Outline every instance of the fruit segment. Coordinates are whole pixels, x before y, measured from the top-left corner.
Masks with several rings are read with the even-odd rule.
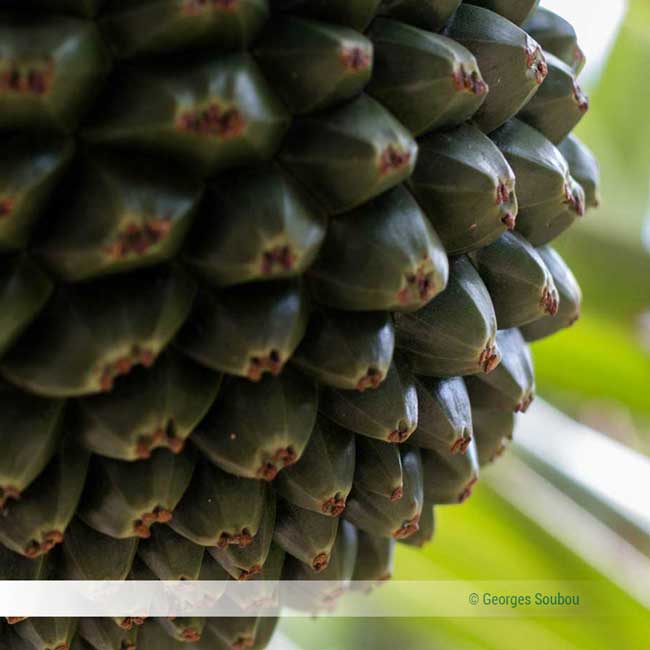
[[[148,460],[139,461],[135,469],[131,463],[98,456],[93,457],[89,473],[94,479],[86,488],[79,512],[81,519],[95,530],[119,539],[137,537],[145,539],[151,536],[151,525],[169,523],[173,518],[175,509],[190,482],[196,461],[193,454],[188,452],[177,455],[167,450],[156,450]]]
[[[404,362],[392,364],[385,379],[378,388],[361,392],[357,390],[342,390],[330,388],[323,389],[319,407],[321,413],[344,428],[359,434],[387,442],[397,443],[406,441],[418,425],[418,401],[413,377]]]
[[[425,2],[418,0],[381,0],[378,14],[388,16],[402,22],[433,32],[439,32],[446,24],[460,4],[461,0],[429,0]]]
[[[475,256],[476,267],[487,287],[493,302],[499,329],[509,329],[530,323],[546,315],[554,317],[558,314],[560,297],[550,272],[533,246],[520,235],[515,233],[507,233],[494,243],[478,252]]]
[[[391,501],[402,499],[404,492],[404,480],[400,446],[361,436],[356,438],[356,461],[354,479],[354,487],[359,490],[381,496]]]
[[[464,453],[472,440],[473,428],[469,398],[465,383],[461,377],[438,379],[430,377],[419,377],[416,382],[419,411],[418,426],[409,442],[421,448],[453,453]]]
[[[593,208],[598,207],[600,200],[600,173],[598,164],[592,152],[575,135],[570,135],[557,146],[565,158],[569,166],[571,174],[584,190],[585,194],[587,208]]]
[[[181,49],[189,51],[209,47],[226,51],[246,48],[258,34],[269,15],[267,0],[238,0],[234,2],[207,2],[203,0],[156,0],[149,2],[116,3],[116,9],[105,12],[101,15],[100,26],[117,57],[131,57],[135,55],[164,53]]]
[[[470,3],[469,0],[464,0],[470,4],[483,7],[499,14],[517,25],[521,25],[534,13],[538,6],[540,0],[472,0]]]
[[[138,629],[135,625],[129,630],[122,629],[110,619],[104,618],[95,618],[85,617],[79,619],[78,637],[86,642],[89,646],[95,650],[135,650]]]
[[[507,230],[512,230],[515,226],[518,210],[517,197],[515,191],[515,176],[511,167],[495,145],[476,126],[464,125],[452,131],[437,132],[425,136],[419,143],[420,151],[417,166],[408,184],[439,235],[448,253],[454,255],[468,252],[489,244]]]
[[[272,22],[255,46],[255,55],[262,69],[292,114],[306,114],[332,107],[356,96],[370,80],[373,66],[373,45],[368,39],[353,29],[311,20],[287,17]]]
[[[497,342],[502,353],[502,361],[498,368],[488,375],[470,377],[466,379],[470,400],[473,407],[500,409],[526,413],[535,396],[535,385],[533,363],[531,352],[520,331],[515,328],[507,330],[500,330],[497,334]]]
[[[418,146],[406,128],[375,100],[364,94],[344,106],[294,121],[280,155],[280,161],[316,198],[321,206],[331,215],[353,209],[406,180],[412,172],[416,162]]]
[[[487,464],[495,462],[498,458],[504,454],[507,448],[507,443],[512,440],[515,423],[515,417],[512,411],[472,406],[472,413],[476,423],[476,444],[479,463],[481,467]]]
[[[474,118],[477,125],[486,133],[490,133],[516,114],[527,104],[543,84],[548,72],[547,64],[540,45],[524,31],[505,18],[485,8],[463,3],[455,14],[445,33],[468,49],[475,56],[482,74],[490,89],[489,95]]]
[[[221,382],[221,375],[196,365],[172,349],[162,355],[151,368],[139,367],[118,381],[111,392],[77,400],[71,409],[67,424],[86,448],[100,455],[122,460],[141,460],[150,458],[156,448],[165,448],[179,454],[184,448],[187,438],[204,416],[217,395]]]
[[[49,650],[53,648],[67,648],[72,642],[75,636],[79,619],[71,618],[31,618],[16,625],[14,628],[17,634],[31,645],[34,650]]]
[[[381,0],[270,0],[272,10],[278,12],[285,12],[320,20],[327,23],[334,23],[347,26],[361,32],[366,28],[374,16]]]
[[[358,546],[357,555],[352,581],[382,582],[391,578],[393,571],[395,540],[390,538],[375,537],[362,531],[358,531]]]
[[[415,314],[397,313],[395,317],[396,341],[397,346],[407,358],[413,371],[418,374],[436,377],[451,377],[492,371],[500,361],[500,354],[495,339],[497,327],[497,320],[490,295],[479,274],[465,255],[452,259],[448,289]]]
[[[355,437],[352,433],[321,417],[317,422],[304,452],[299,461],[279,474],[274,484],[275,488],[281,496],[298,506],[324,515],[337,516],[345,509],[347,497],[352,486],[355,463]]]
[[[298,462],[305,450],[315,425],[317,415],[318,395],[316,384],[293,369],[287,369],[279,377],[266,377],[257,383],[230,377],[207,416],[198,426],[192,436],[192,440],[207,458],[224,470],[234,475],[271,481],[282,471]]]
[[[368,93],[388,108],[416,136],[435,129],[442,129],[457,126],[473,116],[485,100],[489,89],[482,77],[474,56],[465,48],[449,38],[392,20],[378,19],[373,22],[368,34],[374,46],[375,61],[372,79],[367,89]]]
[[[534,341],[551,335],[563,329],[571,326],[579,319],[582,301],[582,291],[575,277],[568,266],[557,252],[549,246],[544,246],[537,249],[538,253],[551,273],[558,292],[560,302],[558,312],[555,317],[545,316],[521,328],[521,332],[527,341]]]
[[[401,539],[409,537],[418,531],[423,504],[423,473],[420,449],[406,445],[400,448],[403,473],[403,493],[401,498],[391,501],[380,495],[355,487],[350,497],[344,517],[358,528],[373,536]]]
[[[423,548],[427,544],[432,541],[435,530],[435,514],[433,504],[425,500],[422,511],[419,523],[419,530],[411,536],[400,540],[398,542],[419,548]]]
[[[204,555],[204,548],[195,544],[176,533],[167,526],[152,526],[151,531],[151,536],[147,539],[142,540],[138,545],[138,556],[159,580],[198,580]]]
[[[266,374],[276,375],[280,374],[305,334],[309,315],[307,297],[297,282],[279,283],[270,284],[255,284],[218,292],[204,290],[198,294],[190,317],[176,339],[176,345],[186,354],[204,366],[257,382]]]
[[[309,290],[316,300],[332,307],[350,311],[377,310],[416,311],[445,289],[448,278],[448,266],[447,255],[438,236],[413,197],[402,185],[365,205],[330,221],[327,237],[317,259],[308,272]]]

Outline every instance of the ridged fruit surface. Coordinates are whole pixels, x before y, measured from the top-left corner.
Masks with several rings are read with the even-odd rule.
[[[435,508],[469,498],[482,466],[498,458],[513,435],[516,413],[527,410],[536,385],[528,343],[569,326],[578,318],[582,295],[574,275],[549,243],[599,202],[599,167],[587,147],[569,133],[587,109],[576,79],[584,60],[568,22],[527,0],[4,0],[0,11],[0,495],[0,580],[212,580],[214,597],[231,598],[245,615],[226,619],[185,616],[174,618],[10,619],[0,624],[2,650],[182,650],[264,650],[282,613],[256,618],[260,601],[227,593],[226,580],[249,580],[262,587],[269,580],[337,581],[318,595],[306,589],[290,605],[308,612],[332,606],[349,584],[372,588],[391,576],[397,542],[420,547],[434,537]]]

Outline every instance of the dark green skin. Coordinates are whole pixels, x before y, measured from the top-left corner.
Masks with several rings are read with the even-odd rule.
[[[339,518],[331,517],[298,507],[283,499],[279,499],[276,524],[274,534],[274,542],[290,556],[305,564],[314,572],[322,572],[329,562],[332,549],[335,542],[339,525]]]
[[[137,538],[132,538],[120,540],[98,532],[86,525],[76,517],[67,528],[61,551],[55,572],[56,579],[63,580],[125,580],[129,573],[133,562],[138,544]]]
[[[258,382],[264,374],[278,375],[304,336],[309,318],[308,301],[299,281],[268,283],[260,283],[218,292],[203,289],[197,296],[190,317],[174,342],[184,353],[206,367]]]
[[[475,421],[476,441],[479,463],[481,467],[487,464],[494,462],[505,452],[507,441],[512,440],[514,430],[515,420],[513,412],[507,410],[476,407],[472,410]]]
[[[498,240],[489,246],[477,252],[474,259],[476,266],[492,298],[499,329],[508,329],[521,326],[534,321],[546,315],[556,316],[559,305],[559,295],[552,276],[542,259],[530,243],[517,233],[507,233]]]
[[[43,470],[56,451],[61,435],[61,424],[65,404],[59,400],[45,400],[18,390],[7,383],[0,381],[0,447],[3,451],[0,457],[0,509],[11,498],[19,498],[21,494]]]
[[[410,192],[403,186],[398,186],[365,205],[330,221],[325,241],[314,264],[310,268],[307,274],[310,294],[320,303],[348,311],[369,311],[386,310],[413,311],[420,308],[445,289],[448,278],[448,265],[447,254],[437,234]]]
[[[361,32],[366,28],[376,13],[380,0],[270,0],[272,11],[277,12],[285,12],[318,20],[335,23],[349,27]]]
[[[51,295],[53,290],[52,282],[44,272],[26,255],[0,258],[0,358],[6,352],[19,336],[38,315],[44,307]]]
[[[520,111],[538,90],[546,75],[546,66],[540,46],[521,29],[506,19],[491,11],[471,4],[462,3],[445,33],[471,51],[476,59],[490,90],[487,98],[473,119],[485,133],[490,133]]]
[[[247,580],[259,575],[267,560],[273,540],[276,516],[276,499],[274,494],[270,494],[258,531],[251,544],[243,548],[233,545],[223,549],[214,546],[208,550],[213,558],[217,560],[235,580]]]
[[[0,40],[3,44],[3,61],[8,65],[11,60],[19,60],[24,68],[19,68],[20,78],[27,78],[31,69],[40,75],[41,86],[31,84],[24,90],[5,89],[0,92],[0,128],[10,130],[23,128],[29,131],[44,129],[64,134],[73,130],[88,107],[105,78],[109,68],[109,56],[96,28],[92,23],[59,16],[48,16],[40,12],[3,15],[0,21]],[[39,56],[35,57],[34,43],[38,43]]]
[[[517,181],[517,194],[519,202],[519,213],[517,218],[516,229],[534,245],[541,245],[556,237],[584,213],[585,197],[583,190],[572,177],[567,162],[558,148],[540,132],[519,119],[513,119],[491,134],[492,139],[505,156],[515,173]]]
[[[515,176],[507,161],[495,145],[475,126],[468,124],[449,131],[431,133],[420,140],[418,163],[408,185],[430,220],[450,255],[462,254],[489,244],[514,225],[518,210],[518,204],[515,192]]]
[[[186,51],[210,47],[216,47],[225,51],[246,49],[258,34],[269,15],[268,5],[265,0],[241,0],[228,6],[205,2],[202,8],[196,8],[197,4],[187,0],[180,2],[176,0],[156,0],[146,3],[136,3],[124,2],[113,11],[109,11],[101,17],[100,26],[117,57],[124,58],[139,55],[159,54],[180,50]]]
[[[0,542],[9,549],[30,558],[34,558],[46,553],[63,540],[63,536],[77,509],[86,477],[89,454],[68,440],[60,449],[41,474],[26,490],[19,501],[10,501],[6,506],[0,519]]]
[[[267,646],[272,638],[279,621],[279,617],[273,617],[265,616],[260,619],[256,631],[256,635],[254,643],[250,650],[264,650]]]
[[[325,237],[326,222],[323,215],[294,180],[274,166],[253,169],[244,174],[238,172],[227,174],[211,184],[195,226],[194,236],[190,237],[184,257],[187,263],[213,286],[223,287],[245,283],[295,277],[303,273],[312,263]]]
[[[193,433],[192,440],[208,459],[229,473],[248,478],[255,478],[272,481],[280,471],[298,461],[304,453],[316,421],[318,400],[317,385],[292,369],[288,369],[277,377],[265,377],[257,384],[244,379],[230,378],[222,390],[219,397],[206,417]]]
[[[329,388],[323,389],[319,407],[321,413],[341,426],[356,433],[390,443],[403,442],[412,434],[418,424],[418,402],[412,375],[404,364],[398,366],[393,362],[384,381],[378,388],[362,392]]]
[[[454,377],[443,379],[437,379],[429,377],[419,377],[415,384],[417,392],[419,417],[418,427],[410,439],[410,443],[425,449],[437,450],[442,452],[461,453],[471,441],[473,432],[470,403],[465,383],[461,377]]]
[[[578,76],[586,61],[584,54],[579,47],[575,30],[571,24],[560,16],[544,8],[539,8],[526,22],[523,27],[543,48],[565,62]]]
[[[342,519],[329,565],[321,573],[316,573],[308,566],[294,558],[288,557],[285,563],[282,579],[304,581],[315,580],[321,583],[316,590],[305,589],[304,591],[299,588],[292,592],[287,600],[287,604],[294,609],[314,613],[320,609],[331,610],[332,605],[341,595],[341,584],[350,581],[353,575],[358,551],[358,534],[356,528],[346,521]],[[325,583],[332,582],[331,586]]]
[[[173,618],[157,618],[156,620],[163,630],[174,640],[186,643],[191,643],[196,641],[201,635],[204,629],[206,623],[206,619],[202,617],[175,617]]]
[[[497,342],[502,353],[502,362],[494,371],[486,375],[474,377],[468,377],[466,381],[472,406],[519,412],[525,412],[533,401],[535,394],[535,381],[533,363],[531,353],[520,331],[516,328],[507,330],[500,330],[497,334]]]
[[[155,648],[158,650],[186,650],[185,642],[175,638],[154,619],[147,619],[139,628],[137,639],[137,645],[142,648]]]
[[[412,172],[417,158],[417,145],[408,131],[381,105],[365,94],[344,106],[323,114],[310,115],[294,121],[279,156],[280,162],[302,182],[328,214],[339,214],[357,207],[406,180]]]
[[[537,9],[540,0],[471,0],[463,0],[470,4],[483,7],[499,14],[517,25],[522,25]]]
[[[125,68],[108,94],[98,100],[96,113],[88,122],[93,125],[84,132],[85,139],[94,144],[128,149],[132,152],[143,150],[150,154],[180,158],[199,175],[211,175],[227,167],[258,163],[269,159],[275,152],[288,126],[289,116],[279,100],[272,92],[252,58],[245,53],[225,56],[218,56],[190,69],[180,63],[169,62],[162,68],[143,65],[135,69]],[[206,137],[202,124],[203,115],[212,106],[224,116],[231,116],[218,131]],[[239,93],[250,86],[256,89],[243,96]]]
[[[53,397],[83,396],[107,391],[112,388],[116,379],[136,365],[151,365],[161,350],[167,346],[189,314],[195,290],[193,282],[181,269],[173,267],[144,272],[124,278],[108,278],[91,285],[85,284],[59,288],[41,315],[0,363],[0,371],[13,383],[32,392]]]
[[[358,528],[372,535],[397,539],[403,539],[416,533],[423,505],[423,492],[422,463],[419,449],[405,445],[400,449],[403,471],[403,496],[399,499],[392,501],[381,495],[354,488],[343,516]]]
[[[430,450],[422,450],[422,457],[424,498],[433,505],[462,503],[471,496],[472,488],[478,479],[479,473],[478,453],[474,438],[463,454],[442,453]]]
[[[99,618],[83,617],[79,619],[78,637],[81,637],[88,645],[96,650],[122,650],[131,646],[135,646],[138,630],[136,625],[129,630],[121,629],[113,620],[106,618]]]
[[[232,544],[246,545],[251,543],[259,528],[263,519],[263,514],[268,505],[268,487],[265,482],[241,478],[226,473],[206,461],[201,461],[197,466],[190,484],[179,503],[169,525],[177,532],[197,544],[205,546],[226,546]]]
[[[521,331],[526,341],[535,341],[552,335],[563,329],[572,326],[580,316],[582,300],[582,292],[576,279],[568,266],[556,251],[549,246],[544,246],[537,249],[538,253],[551,273],[558,291],[560,302],[558,313],[555,317],[546,316],[522,327]]]
[[[519,118],[536,129],[557,145],[565,139],[581,120],[587,112],[589,105],[588,99],[577,84],[573,70],[562,61],[550,54],[547,54],[548,75],[545,81],[535,95],[518,114]]]
[[[362,91],[370,79],[373,65],[373,48],[371,42],[360,33],[350,28],[293,17],[277,18],[268,25],[255,47],[255,55],[263,71],[293,115],[298,115],[326,109],[349,100]]]
[[[78,158],[62,190],[65,198],[52,208],[56,215],[47,221],[35,247],[38,258],[57,276],[68,282],[77,282],[115,273],[123,273],[169,261],[176,257],[192,223],[197,205],[202,195],[202,184],[167,165],[161,165],[133,156],[126,160],[120,156],[95,154]]]
[[[43,9],[53,13],[68,13],[72,15],[87,18],[92,18],[107,0],[6,0],[5,5],[18,7],[22,9]]]
[[[284,469],[273,484],[278,494],[297,506],[325,515],[338,516],[345,507],[347,498],[352,486],[355,463],[355,438],[354,434],[321,417],[317,422],[302,456],[297,463]]]
[[[425,2],[418,0],[382,0],[379,9],[379,15],[389,16],[401,22],[409,24],[427,31],[436,32],[440,31],[446,24],[460,4],[461,0],[429,0]]]
[[[356,438],[357,453],[354,480],[355,489],[376,494],[390,500],[399,500],[403,494],[403,485],[404,479],[399,445],[384,442],[362,436]]]
[[[225,643],[227,648],[236,648],[238,643],[242,643],[242,647],[250,647],[250,644],[254,641],[261,618],[249,617],[215,617],[207,619],[207,628]]]
[[[362,531],[358,531],[358,548],[352,581],[379,582],[389,579],[392,575],[395,545],[394,539],[370,535]]]
[[[49,650],[53,648],[67,647],[71,644],[76,632],[79,618],[68,618],[58,617],[56,618],[31,618],[22,622],[17,624],[14,628],[17,633],[21,638],[30,643],[34,650]]]
[[[3,156],[0,162],[0,253],[26,248],[33,228],[42,214],[47,203],[71,159],[75,147],[71,140],[59,138],[40,138],[20,135],[9,138],[3,149]]]
[[[79,509],[79,515],[84,522],[98,531],[119,539],[134,537],[147,538],[150,534],[150,526],[160,522],[165,523],[173,512],[187,488],[193,473],[195,462],[194,454],[186,453],[176,455],[166,450],[156,450],[149,460],[138,462],[137,468],[127,462],[94,456],[89,472],[94,480],[88,485]]]
[[[372,77],[367,92],[390,110],[416,136],[432,130],[457,126],[473,116],[485,100],[488,90],[473,55],[465,48],[447,37],[431,33],[394,20],[376,19],[368,34],[374,45],[375,58]]]
[[[42,555],[34,559],[30,559],[23,556],[10,550],[3,545],[0,545],[0,580],[36,580],[45,579],[49,568],[46,555]]]
[[[199,546],[179,535],[167,526],[153,526],[151,530],[151,537],[141,541],[138,545],[138,556],[156,576],[160,580],[198,580],[204,555],[204,548]]]
[[[392,322],[387,312],[361,312],[357,313],[320,309],[312,315],[305,337],[291,360],[301,371],[315,378],[325,386],[347,390],[358,390],[362,391],[378,387],[387,375],[393,357],[395,334]]]
[[[404,544],[415,547],[421,548],[433,540],[435,529],[435,514],[433,504],[425,501],[419,523],[419,530],[413,535],[405,539],[399,541]]]
[[[172,350],[168,350],[159,358],[151,369],[137,368],[119,381],[111,392],[79,399],[72,408],[68,423],[72,432],[87,449],[103,456],[124,460],[141,460],[150,457],[153,450],[163,446],[177,453],[183,449],[186,440],[205,415],[216,398],[221,382],[221,375],[201,367]],[[169,391],[160,389],[169,386]]]
[[[478,273],[466,256],[452,259],[448,289],[415,314],[395,314],[396,341],[398,349],[407,357],[413,371],[417,374],[436,377],[455,377],[485,372],[498,365],[501,356],[495,343],[497,321],[490,296]]]
[[[569,165],[570,171],[573,177],[581,186],[585,193],[587,208],[593,208],[598,207],[600,200],[600,172],[598,163],[593,154],[575,135],[570,135],[557,146]]]

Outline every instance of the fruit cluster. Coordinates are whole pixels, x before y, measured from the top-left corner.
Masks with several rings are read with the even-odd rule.
[[[499,456],[513,432],[514,413],[526,411],[535,393],[528,343],[574,323],[582,300],[576,279],[549,243],[598,202],[598,170],[592,155],[570,132],[584,114],[588,103],[575,79],[585,61],[569,23],[526,0],[3,0],[0,24],[0,397],[0,579],[224,579],[382,580],[390,575],[395,541],[421,545],[434,535],[434,505],[462,502],[469,496],[481,465]],[[127,650],[136,644],[164,649],[187,641],[211,648],[263,648],[273,631],[274,619],[128,619],[31,619],[0,626],[0,644],[9,648]]]

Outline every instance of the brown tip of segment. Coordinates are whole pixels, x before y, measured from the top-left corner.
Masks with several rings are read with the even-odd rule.
[[[250,358],[247,378],[254,382],[259,382],[266,371],[275,376],[279,375],[282,371],[285,363],[279,351],[274,349],[266,356],[255,356]]]
[[[334,517],[338,516],[345,510],[346,504],[346,499],[339,493],[328,499],[322,504],[321,511],[325,514]]]
[[[13,198],[5,198],[0,200],[0,219],[4,217],[8,217],[13,211],[15,206],[15,202]]]
[[[398,302],[403,305],[408,305],[414,301],[427,302],[433,298],[437,292],[437,288],[434,279],[434,274],[431,270],[431,261],[427,256],[424,261],[418,266],[415,272],[409,272],[405,274],[406,286],[399,291],[397,295]]]
[[[290,245],[278,245],[264,252],[262,256],[261,269],[262,274],[267,275],[271,275],[277,272],[288,272],[294,270],[298,257],[293,251]]]
[[[250,637],[246,636],[247,637],[241,636],[237,640],[233,642],[232,647],[231,645],[232,650],[245,650],[254,646],[254,639]]]
[[[472,440],[472,436],[464,436],[456,439],[451,446],[450,450],[452,454],[465,454]]]
[[[120,650],[136,650],[136,644],[132,642],[127,640],[123,640],[120,646]]]
[[[391,144],[386,147],[380,156],[379,169],[382,175],[395,172],[408,165],[411,160],[411,152],[401,150],[398,146]]]
[[[139,626],[143,625],[146,619],[146,617],[133,617],[132,619],[134,625]]]
[[[329,565],[330,557],[328,554],[323,552],[314,557],[312,561],[312,568],[316,573],[323,571]]]
[[[549,314],[551,316],[557,315],[559,308],[559,298],[556,290],[552,289],[547,286],[544,288],[540,304],[544,309],[545,313]]]
[[[253,537],[248,529],[246,528],[233,535],[226,532],[222,533],[216,546],[221,549],[225,549],[230,545],[235,545],[240,548],[244,548],[250,545],[253,541]]]
[[[479,478],[473,477],[465,487],[459,496],[458,500],[459,504],[464,502],[471,496],[474,486],[477,482]]]
[[[516,224],[516,216],[509,212],[500,220],[506,226],[509,231],[514,231]]]
[[[586,113],[589,108],[589,100],[586,94],[582,90],[578,83],[574,81],[573,88],[573,95],[578,108],[581,113]]]
[[[480,76],[477,70],[469,72],[462,63],[454,72],[452,77],[456,91],[467,91],[479,96],[485,94],[488,90],[488,85]]]
[[[529,394],[524,397],[517,405],[515,408],[515,412],[526,413],[535,398],[534,394]]]
[[[185,628],[181,635],[183,641],[188,642],[197,642],[201,639],[201,635],[199,631],[194,628]]]
[[[53,59],[49,57],[44,57],[38,60],[25,64],[16,59],[0,59],[0,93],[8,93],[41,96],[46,94],[50,91],[55,74],[55,65]]]
[[[69,645],[65,642],[63,642],[55,647],[54,650],[68,650]]]
[[[369,388],[377,388],[382,383],[384,376],[382,372],[376,368],[370,367],[364,376],[360,378],[356,386],[356,390],[362,392]]]
[[[6,617],[5,619],[8,624],[10,625],[14,625],[19,623],[25,620],[29,617]]]
[[[419,524],[420,516],[419,514],[411,519],[404,521],[401,526],[397,530],[393,531],[392,536],[395,539],[405,539],[416,533],[419,529]]]
[[[216,9],[227,10],[233,9],[240,0],[181,0],[180,7],[180,11],[182,15],[190,17],[199,16]]]
[[[256,476],[260,479],[268,481],[273,481],[276,477],[279,471],[277,467],[271,461],[267,461],[262,464],[256,471]]]
[[[143,224],[129,223],[118,233],[116,239],[104,249],[107,256],[113,259],[118,260],[131,256],[143,256],[154,246],[162,242],[172,229],[172,222],[170,218],[150,219]]]
[[[496,346],[489,342],[481,353],[478,365],[482,368],[485,373],[489,373],[497,367],[499,360],[496,350]]]
[[[571,209],[580,217],[584,216],[585,210],[585,203],[581,196],[574,193],[569,183],[565,183],[564,188],[564,203],[570,206]]]
[[[403,488],[399,487],[394,490],[393,491],[390,496],[390,501],[393,502],[400,500],[403,496]]]
[[[175,126],[178,131],[225,140],[236,138],[246,129],[246,122],[238,109],[233,107],[224,109],[218,102],[214,101],[204,107],[184,111],[177,117]]]
[[[252,566],[246,570],[241,570],[239,575],[237,579],[240,581],[246,581],[256,575],[260,574],[262,569],[261,565],[257,564]]]
[[[345,67],[355,72],[358,72],[370,68],[371,58],[370,50],[359,46],[345,46],[341,49],[340,56],[341,61]]]
[[[12,486],[0,486],[0,510],[4,509],[4,508],[9,500],[19,500],[21,497],[21,492],[16,488]]]
[[[532,46],[532,40],[530,46],[525,50],[526,54],[526,62],[528,69],[532,71],[535,76],[535,80],[538,85],[542,85],[548,74],[548,65],[541,49],[539,46]]]
[[[388,436],[388,441],[392,443],[401,443],[406,441],[410,437],[412,430],[411,425],[403,420],[399,424],[397,428],[391,432]]]

